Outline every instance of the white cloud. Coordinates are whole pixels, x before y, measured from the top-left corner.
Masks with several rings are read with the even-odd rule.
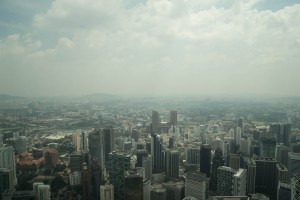
[[[244,0],[240,1],[229,1],[225,6],[224,1],[217,0],[213,1],[179,0],[170,1],[164,0],[152,0],[127,8],[118,1],[82,0],[59,0],[53,2],[49,10],[36,16],[33,22],[33,32],[38,31],[42,36],[39,41],[34,41],[30,35],[18,34],[9,36],[0,41],[0,67],[8,73],[22,73],[18,78],[25,83],[0,86],[0,91],[6,92],[13,91],[20,94],[37,95],[53,94],[54,95],[91,93],[101,91],[115,93],[150,94],[182,94],[243,93],[247,90],[256,93],[300,94],[297,87],[300,83],[297,76],[300,72],[298,68],[300,51],[300,5],[296,4],[277,11],[263,10],[257,10],[255,6],[257,1]],[[47,34],[57,33],[56,44],[51,48],[44,47],[42,43],[47,42]],[[20,85],[33,89],[28,91],[20,89]],[[3,74],[0,78],[2,82],[8,81]],[[30,80],[31,76],[36,78]]]

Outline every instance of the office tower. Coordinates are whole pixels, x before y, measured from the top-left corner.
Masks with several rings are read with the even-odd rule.
[[[70,166],[69,166],[72,172],[77,171],[79,172],[81,168],[81,165],[83,161],[82,155],[78,152],[74,153],[73,152],[70,156]]]
[[[52,148],[49,148],[45,151],[44,156],[44,160],[45,158],[44,162],[45,166],[47,169],[51,169],[55,168],[58,163],[58,153],[56,149]]]
[[[18,155],[24,152],[27,152],[27,138],[24,136],[20,136],[16,138],[14,138],[14,145],[13,145],[16,155]]]
[[[33,191],[36,198],[37,200],[38,192],[38,186],[40,185],[44,185],[44,183],[42,182],[34,182],[33,185]]]
[[[81,177],[81,173],[77,171],[72,173],[69,175],[69,182],[71,186],[75,186],[80,185],[82,184]]]
[[[236,129],[235,140],[236,144],[240,145],[241,143],[242,130],[241,127],[237,127]]]
[[[88,136],[88,147],[90,159],[90,162],[94,161],[95,162],[99,165],[101,169],[104,169],[105,163],[104,159],[103,140],[103,136],[101,131],[99,130],[95,130],[91,132],[90,132]]]
[[[104,153],[105,159],[103,160],[107,161],[108,159],[108,154],[111,152],[115,150],[115,145],[114,140],[115,142],[114,132],[112,128],[108,129],[103,129],[103,137],[104,149]]]
[[[13,190],[14,188],[14,180],[13,173],[11,169],[10,170],[6,168],[0,168],[0,199],[2,199],[2,193],[6,190]]]
[[[124,185],[124,171],[130,169],[130,160],[131,160],[130,156],[122,153],[118,153],[114,151],[114,152],[109,153],[108,156],[107,168],[109,172],[109,176],[110,182],[114,187],[114,198],[118,200],[123,200],[124,198],[124,194],[125,190]]]
[[[170,113],[170,125],[177,125],[177,111],[175,110],[171,110]]]
[[[261,157],[266,158],[275,158],[275,154],[276,140],[273,138],[262,138],[261,143]]]
[[[178,150],[167,150],[166,153],[166,168],[165,173],[167,178],[174,179],[178,179],[179,177],[179,154]]]
[[[209,180],[206,176],[206,174],[204,174],[197,172],[188,172],[188,173],[185,180],[185,197],[193,197],[199,200],[206,200],[208,195]]]
[[[243,129],[243,118],[239,118],[238,120],[237,118],[237,127],[240,127],[242,131]]]
[[[80,147],[81,151],[85,153],[86,152],[88,151],[88,134],[84,132],[82,132],[80,136]]]
[[[150,200],[167,200],[167,193],[166,189],[161,187],[162,186],[157,186],[155,185],[151,187],[150,194]]]
[[[286,183],[288,183],[290,179],[289,180],[288,170],[284,165],[280,164],[276,164],[276,178],[277,182],[276,186],[277,186],[279,182]]]
[[[279,182],[277,190],[277,200],[294,200],[292,199],[294,191],[294,187],[290,184]]]
[[[247,170],[245,169],[238,169],[234,175],[233,176],[233,195],[236,196],[244,196],[246,195],[246,191],[247,175]]]
[[[143,157],[147,157],[148,155],[148,154],[147,150],[143,149],[141,150],[137,150],[137,160],[136,167],[142,167],[142,161]]]
[[[222,166],[218,168],[217,177],[217,195],[220,196],[232,196],[233,194],[233,177],[236,172],[237,171],[229,167],[223,166]]]
[[[135,142],[138,142],[139,139],[141,134],[138,130],[132,130],[131,137],[132,138],[133,138]]]
[[[291,179],[291,184],[294,189],[293,196],[292,200],[299,200],[300,198],[300,173],[295,173]]]
[[[145,179],[149,179],[150,180],[152,176],[152,157],[150,156],[146,156],[148,157],[142,157],[142,166],[145,170]]]
[[[162,140],[161,136],[156,134],[157,133],[153,133],[152,136],[151,149],[151,153],[153,160],[153,172],[160,172],[164,171],[165,165],[164,160],[165,162],[165,154],[164,149],[162,145]]]
[[[169,139],[169,143],[168,148],[170,148],[170,149],[174,148],[174,137],[170,137]]]
[[[143,177],[141,174],[140,175],[136,169],[132,169],[130,170],[125,172],[125,194],[124,192],[125,198],[123,199],[128,200],[143,200]]]
[[[230,158],[229,167],[231,167],[233,169],[238,170],[240,167],[240,155],[236,154],[230,154]]]
[[[5,168],[12,171],[12,175],[14,180],[13,182],[15,186],[17,183],[16,170],[15,155],[13,147],[9,146],[8,147],[2,146],[4,147],[0,148],[0,168]]]
[[[278,164],[282,164],[286,166],[288,165],[288,155],[289,151],[290,151],[288,147],[287,147],[282,144],[278,144],[277,146],[276,144],[275,154],[275,158]]]
[[[50,200],[50,185],[46,185],[42,184],[44,185],[38,185],[38,200]]]
[[[185,195],[184,194],[185,186],[184,188],[184,183],[183,181],[179,181],[173,182],[175,181],[169,181],[171,182],[167,182],[163,183],[162,187],[166,189],[167,193],[167,200],[181,200],[183,199]]]
[[[87,164],[84,162],[82,165],[81,171],[82,183],[82,196],[83,200],[90,200],[91,198],[91,192],[92,188],[91,183],[90,177],[91,179],[89,172]]]
[[[74,151],[80,151],[80,141],[81,143],[80,138],[80,134],[78,133],[73,133],[72,136],[72,145],[74,145],[76,150]]]
[[[287,168],[289,173],[289,178],[290,178],[294,175],[292,174],[299,173],[300,171],[300,153],[296,153],[290,152],[288,154],[288,164]]]
[[[277,184],[276,175],[276,162],[274,159],[268,158],[255,158],[254,156],[254,158],[256,165],[256,172],[255,189],[256,193],[261,193],[265,194],[274,198],[276,195],[276,188]]]
[[[111,185],[101,185],[100,188],[100,199],[103,200],[114,200],[114,186],[110,184]]]
[[[285,123],[281,124],[271,124],[269,127],[269,131],[272,136],[276,138],[276,142],[278,143],[282,143],[286,146],[289,146],[290,144],[290,140],[291,124]]]
[[[216,191],[217,187],[217,171],[220,166],[224,166],[225,162],[223,157],[222,150],[219,148],[218,147],[215,151],[214,156],[212,162],[212,170],[210,184],[210,188],[211,190]]]
[[[250,137],[246,138],[242,138],[241,141],[240,149],[240,153],[243,155],[249,156],[250,155],[251,139]]]
[[[199,167],[200,161],[200,147],[194,146],[190,147],[186,150],[186,163],[189,165],[198,165]]]
[[[157,111],[152,111],[152,132],[156,133],[160,133],[160,121],[159,116]]]
[[[201,173],[205,173],[208,178],[210,177],[211,163],[211,149],[210,145],[206,144],[202,144],[204,145],[201,145],[200,152],[200,171]]]
[[[248,196],[250,194],[254,194],[255,192],[255,187],[256,171],[256,164],[254,160],[252,159],[250,159],[247,164],[247,192]]]
[[[230,153],[235,154],[237,154],[240,148],[240,145],[235,142],[237,141],[230,141]]]

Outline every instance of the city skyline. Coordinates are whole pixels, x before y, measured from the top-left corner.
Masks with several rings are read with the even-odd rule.
[[[244,95],[299,96],[298,84],[300,84],[299,73],[300,37],[300,4],[296,1],[236,1],[175,1],[157,0],[139,1],[110,1],[82,0],[74,1],[64,0],[36,2],[31,0],[26,2],[4,0],[0,5],[0,94],[27,96],[75,96],[101,92],[122,95],[151,95],[155,96],[168,95],[210,95],[217,94]]]

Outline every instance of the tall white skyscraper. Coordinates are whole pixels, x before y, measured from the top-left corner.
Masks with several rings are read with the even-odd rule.
[[[38,200],[50,200],[50,185],[38,185]]]
[[[9,146],[8,147],[2,146],[4,147],[0,148],[0,168],[5,168],[9,170],[12,170],[12,172],[14,180],[14,185],[16,185],[17,184],[16,171],[15,157],[15,153],[13,147]]]
[[[237,127],[236,130],[236,137],[235,138],[236,144],[240,144],[239,145],[241,144],[241,140],[242,132],[241,127]]]
[[[246,169],[242,169],[240,168],[233,176],[233,195],[236,196],[242,196],[246,195],[246,191],[247,175],[247,171]]]

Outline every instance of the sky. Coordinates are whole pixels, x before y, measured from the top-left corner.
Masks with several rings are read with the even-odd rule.
[[[300,4],[298,0],[151,0],[47,0],[40,1],[32,0],[22,1],[0,0],[0,94],[5,94],[31,97],[42,96],[73,96],[100,93],[133,96],[183,96],[224,95],[241,96],[245,95],[300,96]]]

